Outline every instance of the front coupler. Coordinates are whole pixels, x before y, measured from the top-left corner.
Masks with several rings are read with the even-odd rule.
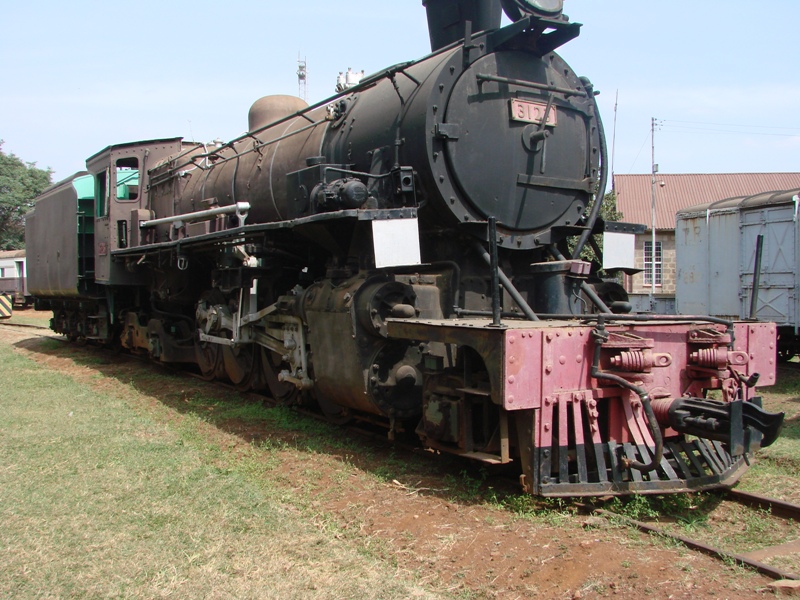
[[[785,413],[769,413],[763,410],[760,397],[755,397],[747,401],[739,400],[728,402],[697,398],[686,398],[658,400],[652,403],[653,410],[660,424],[667,425],[678,432],[719,441],[727,445],[732,456],[739,456],[772,444],[777,438],[781,430]]]

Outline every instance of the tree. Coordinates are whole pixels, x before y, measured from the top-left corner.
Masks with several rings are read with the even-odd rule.
[[[8,155],[2,151],[3,140],[0,140],[0,250],[15,250],[24,248],[24,215],[34,206],[34,199],[51,184],[52,170],[48,168],[44,170],[37,168],[33,162],[24,162],[12,153]]]
[[[617,204],[616,195],[613,191],[605,194],[600,210],[599,217],[606,222],[615,221],[619,221],[623,219],[623,214],[617,210]],[[581,259],[590,262],[597,262],[599,265],[599,259],[591,246],[587,243],[583,249],[580,256]],[[591,213],[594,200],[591,200],[585,211],[585,215]],[[573,251],[577,242],[577,238],[570,241],[569,246],[570,251]],[[601,250],[602,250],[603,241],[602,237],[594,239]]]
[[[605,194],[603,204],[601,207],[600,216],[606,221],[621,221],[624,217],[622,213],[617,210],[617,201],[615,192],[612,191]]]
[[[605,194],[600,210],[600,217],[607,222],[620,221],[625,217],[617,208],[617,200],[615,192],[612,191]],[[599,265],[600,261],[592,249],[588,249],[583,252],[588,252],[587,260],[594,261]],[[601,252],[603,247],[603,240],[602,237],[596,240]],[[622,273],[618,273],[615,277],[618,283],[622,283]],[[592,210],[590,205],[589,210]]]

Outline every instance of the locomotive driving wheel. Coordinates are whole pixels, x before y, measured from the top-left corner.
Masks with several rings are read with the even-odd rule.
[[[197,363],[203,378],[210,381],[224,374],[224,366],[222,360],[221,345],[199,339],[199,332],[217,335],[219,334],[218,321],[214,307],[224,302],[222,294],[215,290],[204,292],[197,305],[196,314],[196,322],[197,332],[195,338],[195,355]]]
[[[351,422],[353,418],[352,412],[349,407],[344,407],[335,403],[323,396],[317,396],[316,399],[317,403],[326,419],[330,422],[336,425],[345,425]]]
[[[247,391],[257,386],[258,373],[260,367],[259,362],[259,355],[256,351],[256,347],[252,344],[247,344],[234,347],[224,347],[222,354],[225,373],[230,380],[236,387],[239,391]]]
[[[281,355],[275,352],[262,347],[261,350],[261,374],[272,398],[280,404],[287,405],[296,403],[299,398],[299,390],[292,382],[286,381],[281,381],[279,377],[283,365],[285,364]]]
[[[201,342],[197,341],[195,348],[195,352],[197,363],[203,378],[210,381],[216,378],[219,374],[219,367],[221,363],[221,353],[218,345],[207,342]]]

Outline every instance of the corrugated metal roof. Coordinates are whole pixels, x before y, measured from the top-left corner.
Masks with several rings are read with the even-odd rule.
[[[675,229],[675,214],[681,209],[734,197],[749,196],[770,191],[782,191],[800,187],[800,173],[730,173],[708,174],[670,174],[656,173],[656,181],[665,183],[656,187],[656,229]],[[646,224],[649,229],[651,222],[652,174],[614,175],[614,177],[614,187],[617,197],[617,210],[623,214],[623,220],[627,222]]]
[[[697,205],[679,210],[676,216],[676,220],[682,218],[693,218],[700,214],[711,212],[717,213],[727,211],[735,211],[746,210],[754,208],[758,209],[771,206],[778,206],[784,204],[797,204],[800,200],[800,189],[790,189],[792,190],[763,192],[755,195],[730,198],[719,201]]]

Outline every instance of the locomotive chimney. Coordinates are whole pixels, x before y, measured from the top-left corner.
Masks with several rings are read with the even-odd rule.
[[[431,48],[434,52],[450,44],[461,40],[464,36],[466,22],[471,20],[473,32],[495,29],[500,28],[502,9],[500,0],[423,0],[422,4],[426,7]]]

